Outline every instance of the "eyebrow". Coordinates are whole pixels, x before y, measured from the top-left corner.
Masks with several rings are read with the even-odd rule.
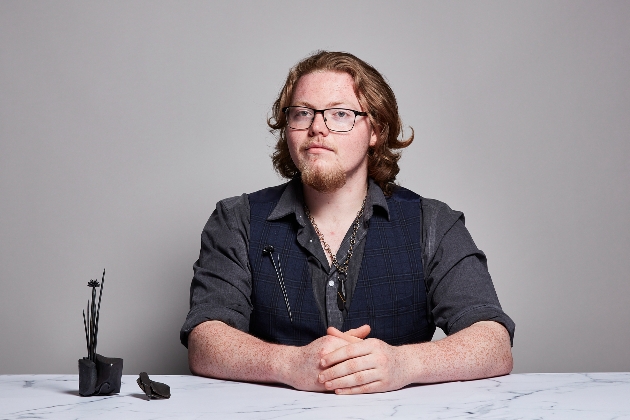
[[[338,101],[336,102],[332,102],[328,103],[325,107],[325,109],[339,107],[337,106],[341,106],[345,109],[353,109],[351,105],[344,105],[347,103]],[[308,102],[304,101],[298,101],[295,106],[302,106],[314,109],[318,109],[315,106]]]

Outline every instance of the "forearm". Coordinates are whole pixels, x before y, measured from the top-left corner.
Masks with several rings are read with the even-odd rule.
[[[188,349],[189,366],[192,373],[197,375],[222,379],[228,379],[253,382],[260,382],[287,383],[286,376],[286,363],[292,358],[291,347],[268,343],[241,331],[231,327],[220,321],[208,321],[196,326],[189,336]]]
[[[502,325],[491,321],[482,321],[475,324],[457,333],[438,341],[399,347],[400,362],[404,365],[408,374],[407,383],[430,383],[477,379],[504,375],[511,372],[513,365],[509,334]]]

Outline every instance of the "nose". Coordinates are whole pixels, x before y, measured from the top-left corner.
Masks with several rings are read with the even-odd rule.
[[[326,125],[325,122],[323,111],[316,112],[313,121],[309,129],[309,136],[314,137],[318,135],[326,136],[329,134],[329,130]]]

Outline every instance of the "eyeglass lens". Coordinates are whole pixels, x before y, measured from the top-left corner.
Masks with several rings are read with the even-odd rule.
[[[352,130],[356,117],[352,110],[337,108],[325,109],[323,113],[325,123],[328,129],[332,131],[342,132]],[[305,129],[309,128],[313,121],[315,116],[314,110],[306,107],[289,107],[287,110],[287,121],[290,128],[297,129]]]

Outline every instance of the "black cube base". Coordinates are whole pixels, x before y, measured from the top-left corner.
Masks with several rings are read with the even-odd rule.
[[[108,358],[96,353],[96,363],[86,358],[79,359],[78,363],[79,373],[79,394],[82,396],[103,395],[107,395],[120,392],[122,372],[123,368],[123,359],[119,358]]]

